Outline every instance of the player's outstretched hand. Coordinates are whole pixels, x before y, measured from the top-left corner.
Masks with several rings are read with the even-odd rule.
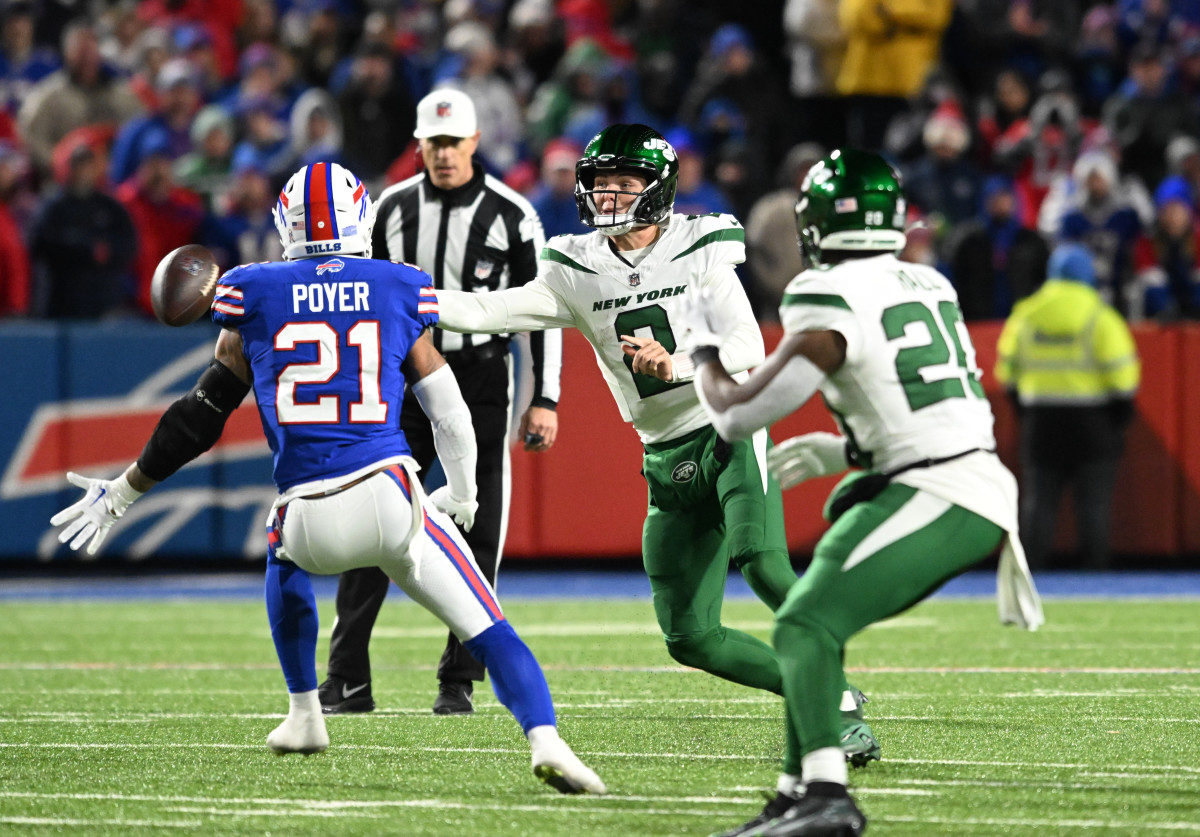
[[[430,495],[430,499],[438,509],[451,516],[464,532],[469,532],[473,525],[478,504],[476,499],[462,500],[454,497],[448,485],[444,485],[433,491]]]
[[[57,537],[62,544],[70,541],[71,550],[78,550],[90,538],[88,554],[96,554],[108,531],[129,506],[142,494],[133,488],[123,474],[115,480],[103,480],[84,477],[69,471],[66,476],[71,483],[86,490],[83,498],[52,517],[50,523],[54,526],[69,523]]]
[[[729,326],[712,295],[706,290],[700,289],[694,292],[690,290],[685,294],[680,312],[672,317],[673,324],[683,329],[682,348],[689,353],[700,346],[709,346],[720,347],[724,341],[726,332]]]
[[[847,469],[846,450],[846,439],[840,435],[824,432],[815,432],[787,439],[767,451],[767,468],[785,490],[809,479],[839,473]]]

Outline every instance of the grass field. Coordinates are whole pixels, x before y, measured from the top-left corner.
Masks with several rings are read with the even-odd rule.
[[[376,713],[330,719],[331,748],[321,756],[277,758],[265,749],[264,738],[287,709],[262,604],[248,601],[24,602],[0,604],[0,834],[135,834],[166,831],[211,834],[603,837],[708,834],[747,819],[762,807],[758,791],[774,785],[782,743],[781,701],[673,664],[665,653],[647,601],[512,600],[505,609],[547,669],[564,736],[609,785],[608,797],[562,797],[534,780],[520,729],[485,687],[474,718],[437,718],[429,714],[443,632],[434,619],[396,594],[386,607],[374,639]],[[866,712],[884,747],[884,761],[851,774],[855,792],[874,835],[1128,835],[1200,833],[1200,680],[1197,601],[1051,601],[1046,626],[1035,635],[1000,626],[988,601],[938,599],[869,630],[852,642],[847,661],[854,682],[872,698]],[[769,638],[769,615],[759,604],[737,600],[726,605],[726,621]],[[324,660],[333,602],[323,599],[320,662]]]

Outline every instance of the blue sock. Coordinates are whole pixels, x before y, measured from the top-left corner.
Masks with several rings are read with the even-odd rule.
[[[543,672],[531,651],[505,620],[496,623],[464,644],[476,659],[483,663],[490,676],[494,693],[500,701],[516,718],[525,732],[536,726],[556,724],[555,712],[551,696]]]
[[[289,562],[277,560],[272,553],[268,557],[265,588],[267,610],[273,639],[289,692],[294,693],[309,691],[318,688],[315,658],[318,633],[318,618],[315,597],[308,572]]]

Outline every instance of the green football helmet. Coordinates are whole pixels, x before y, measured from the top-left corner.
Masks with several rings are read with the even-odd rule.
[[[878,154],[853,149],[835,150],[812,167],[805,178],[795,208],[796,224],[801,250],[814,264],[823,265],[824,254],[834,251],[898,252],[906,243],[906,208],[899,172]]]
[[[576,182],[575,195],[580,221],[606,235],[622,235],[636,226],[655,225],[666,226],[669,222],[677,190],[678,168],[676,152],[660,133],[647,126],[639,124],[617,124],[604,129],[588,142],[582,158],[576,163]],[[626,213],[600,213],[596,198],[597,194],[611,194],[613,190],[595,191],[594,186],[597,173],[614,173],[618,171],[635,172],[647,179],[647,186],[637,196]]]

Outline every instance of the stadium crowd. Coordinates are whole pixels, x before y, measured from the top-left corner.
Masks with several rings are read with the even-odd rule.
[[[642,122],[662,130],[680,155],[679,213],[733,212],[746,226],[749,255],[740,275],[760,319],[774,319],[782,288],[800,269],[792,210],[801,177],[825,150],[847,144],[883,152],[905,173],[911,229],[903,259],[935,265],[955,281],[967,320],[1001,319],[1042,283],[1050,250],[1061,241],[1081,242],[1092,254],[1098,288],[1130,321],[1200,317],[1200,0],[929,0],[776,0],[732,7],[717,0],[443,0],[3,0],[0,17],[0,317],[91,318],[149,315],[149,282],[160,256],[187,242],[206,243],[225,266],[280,258],[281,248],[270,214],[283,179],[301,165],[324,159],[343,163],[364,179],[373,195],[416,171],[415,102],[437,86],[457,87],[472,96],[483,132],[482,163],[534,202],[549,235],[583,231],[574,204],[574,165],[588,139],[609,123]]]

